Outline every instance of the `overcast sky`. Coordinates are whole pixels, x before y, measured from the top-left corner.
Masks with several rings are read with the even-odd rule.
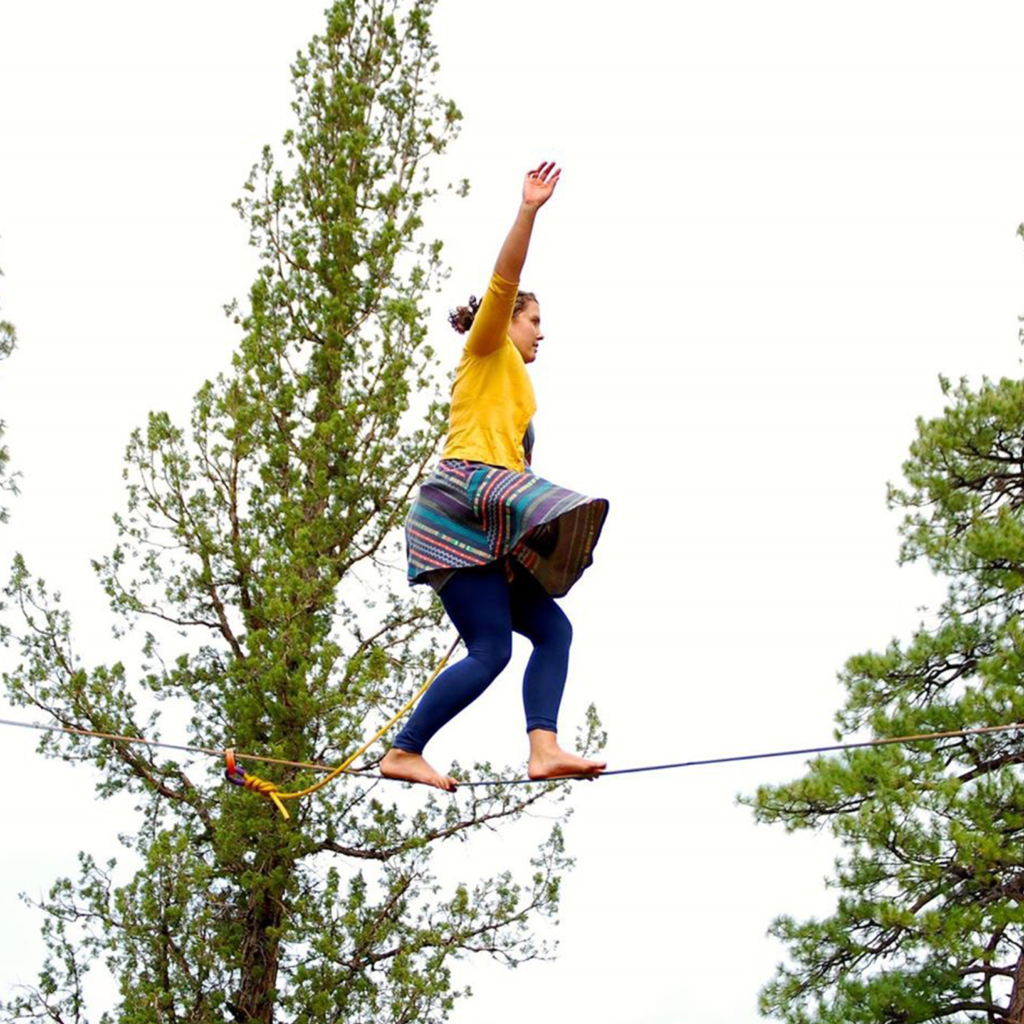
[[[943,591],[924,567],[897,568],[897,516],[885,509],[885,482],[897,479],[917,418],[942,412],[938,379],[1019,374],[1018,314],[1024,313],[1024,244],[1014,234],[1024,215],[1024,9],[1017,3],[855,2],[613,2],[441,0],[435,20],[444,89],[465,112],[463,135],[435,172],[473,182],[468,200],[436,208],[428,232],[443,238],[453,277],[434,305],[432,339],[453,366],[461,344],[442,322],[445,308],[482,289],[516,207],[522,172],[545,157],[566,168],[554,199],[541,213],[523,283],[539,294],[547,339],[532,373],[539,402],[534,468],[545,477],[612,502],[595,565],[564,603],[576,632],[562,726],[569,733],[593,699],[611,735],[607,756],[613,768],[829,742],[841,694],[834,677],[849,655],[907,635]],[[0,313],[18,326],[20,349],[0,370],[0,408],[23,491],[0,538],[1,566],[15,549],[66,598],[86,663],[116,659],[104,598],[88,565],[114,545],[111,514],[122,506],[121,458],[129,432],[154,408],[184,419],[197,386],[227,365],[237,334],[220,307],[245,293],[254,268],[243,227],[230,207],[264,142],[276,142],[289,122],[289,61],[322,22],[323,1],[8,2],[0,13]],[[735,796],[800,773],[798,759],[620,777],[579,786],[567,841],[579,864],[564,887],[559,960],[510,972],[473,962],[456,976],[477,994],[453,1014],[456,1024],[567,1020],[603,1024],[753,1024],[757,993],[784,951],[764,934],[775,914],[825,914],[833,897],[823,886],[836,850],[827,838],[756,827]],[[41,759],[31,733],[5,728],[0,750],[5,815],[0,848],[0,991],[35,977],[38,919],[16,901],[73,869],[79,848],[106,858],[135,820],[128,802],[93,803],[94,773]],[[522,759],[519,659],[486,696],[430,747],[434,762]],[[531,848],[524,835],[479,844],[481,860],[523,866]]]

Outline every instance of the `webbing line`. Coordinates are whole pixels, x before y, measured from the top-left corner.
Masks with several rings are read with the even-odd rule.
[[[553,781],[595,780],[602,777],[784,757],[836,752],[862,748],[930,741],[1024,730],[1024,721],[1006,725],[975,727],[969,729],[917,734],[793,749],[743,754],[627,768],[606,770],[595,775],[564,776],[561,780],[518,778],[499,780],[460,781],[459,786],[494,786],[547,783]],[[227,750],[169,743],[72,727],[0,719],[0,725],[47,731],[63,732],[86,737],[126,742],[220,757],[227,755]],[[338,768],[313,763],[293,761],[254,754],[235,752],[234,758],[263,762],[324,772],[337,772]],[[346,769],[346,773],[362,778],[387,779],[383,775]]]
[[[42,731],[61,732],[82,737],[102,739],[201,754],[221,758],[225,757],[227,750],[149,740],[141,737],[109,733],[68,726],[0,719],[0,725],[17,727]],[[266,756],[235,752],[235,758],[326,772],[333,771],[332,767],[315,763],[294,761]]]
[[[727,756],[629,768],[605,770],[593,775],[565,776],[564,778],[575,780],[592,780],[606,776],[632,774],[672,769],[694,767],[755,760],[833,752],[862,748],[963,737],[973,735],[1024,730],[1024,722],[1006,725],[978,727],[968,729],[890,737],[813,747]],[[459,782],[464,786],[520,784],[552,781],[548,779],[535,780],[526,778],[501,781]]]

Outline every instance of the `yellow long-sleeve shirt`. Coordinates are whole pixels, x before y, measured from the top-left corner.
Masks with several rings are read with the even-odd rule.
[[[523,437],[536,410],[534,391],[522,357],[508,334],[519,286],[494,273],[482,300],[467,339],[452,390],[448,437],[442,455],[444,459],[464,459],[520,471],[525,469]]]

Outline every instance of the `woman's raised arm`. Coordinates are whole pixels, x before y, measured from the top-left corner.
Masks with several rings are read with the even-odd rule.
[[[486,356],[502,347],[506,339],[516,299],[518,285],[528,249],[536,212],[553,194],[560,172],[553,162],[543,162],[537,168],[528,172],[524,180],[522,201],[515,221],[507,236],[496,261],[495,273],[481,302],[467,340],[467,350],[478,356]]]
[[[496,273],[511,283],[518,283],[525,262],[536,213],[552,195],[561,172],[552,161],[543,162],[535,169],[528,172],[524,180],[521,206],[499,254],[494,268]]]

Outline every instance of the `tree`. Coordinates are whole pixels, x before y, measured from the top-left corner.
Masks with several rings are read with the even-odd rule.
[[[791,959],[761,993],[761,1010],[790,1022],[873,1022],[980,1021],[1019,1024],[1024,1020],[1024,743],[1020,732],[1010,732],[861,749],[813,761],[806,776],[788,784],[760,789],[752,803],[759,821],[780,822],[788,829],[828,828],[845,848],[832,885],[840,891],[835,912],[826,919],[799,922],[785,915],[774,922],[771,932],[788,945]],[[1024,722],[1024,382],[1005,379],[973,390],[965,383],[941,382],[949,403],[941,417],[921,422],[904,468],[906,487],[890,489],[891,503],[908,511],[902,527],[902,560],[924,559],[950,580],[946,598],[931,624],[920,626],[909,641],[850,658],[841,677],[848,696],[838,716],[839,737],[870,731],[876,738]]]
[[[284,157],[266,148],[237,205],[262,261],[245,310],[231,310],[244,333],[230,372],[198,390],[188,431],[160,412],[131,437],[126,456],[127,507],[117,518],[120,544],[95,565],[125,640],[140,635],[138,672],[122,662],[85,668],[73,653],[71,617],[19,560],[8,588],[11,604],[24,612],[20,665],[5,678],[12,701],[41,709],[58,722],[121,734],[156,737],[162,721],[186,721],[191,744],[236,747],[302,763],[341,757],[396,707],[437,658],[438,603],[394,587],[396,537],[415,489],[437,453],[446,418],[425,334],[423,301],[441,273],[440,244],[419,242],[423,206],[435,195],[427,166],[458,130],[459,111],[432,91],[437,62],[428,24],[434,0],[337,0],[325,27],[293,65],[295,127],[284,136]],[[42,906],[49,954],[36,987],[6,1004],[8,1020],[87,1021],[82,979],[91,962],[102,956],[119,983],[120,1002],[99,1020],[129,1023],[441,1021],[453,1005],[452,960],[477,951],[513,965],[545,953],[531,921],[556,910],[565,857],[560,826],[564,805],[523,882],[507,871],[442,891],[431,864],[435,849],[514,822],[540,802],[561,801],[565,786],[475,788],[455,801],[419,790],[411,812],[400,807],[401,788],[352,777],[293,808],[293,821],[284,822],[268,801],[214,782],[223,766],[205,763],[206,778],[150,748],[57,735],[44,745],[54,756],[91,762],[100,772],[99,794],[133,793],[142,819],[137,834],[124,838],[140,867],[123,883],[114,865],[82,853],[79,878],[58,880]],[[278,766],[260,772],[286,791],[312,782],[311,772]],[[601,739],[593,717],[588,742]],[[500,777],[484,764],[474,774]]]
[[[0,361],[4,361],[12,354],[17,342],[16,330],[13,324],[6,320],[0,318]],[[0,490],[6,490],[12,493],[17,493],[16,479],[7,473],[7,469],[9,461],[9,451],[6,443],[0,443]],[[8,510],[0,507],[0,522],[6,522],[8,518]],[[5,423],[0,419],[0,439],[5,434]]]

